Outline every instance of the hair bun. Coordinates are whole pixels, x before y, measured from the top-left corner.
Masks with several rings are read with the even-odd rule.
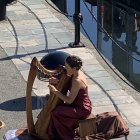
[[[66,60],[66,61],[70,66],[72,68],[76,67],[77,71],[78,70],[80,69],[82,65],[82,61],[80,57],[73,55],[69,56]]]

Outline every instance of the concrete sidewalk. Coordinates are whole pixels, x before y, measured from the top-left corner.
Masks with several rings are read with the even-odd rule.
[[[140,136],[140,106],[134,98],[126,92],[113,76],[102,66],[96,58],[96,52],[94,48],[90,42],[81,34],[81,40],[85,45],[91,47],[79,48],[69,48],[68,45],[69,43],[74,41],[74,27],[72,23],[63,15],[61,15],[48,6],[45,1],[41,0],[20,0],[14,5],[7,6],[7,14],[8,20],[0,22],[0,44],[3,49],[7,53],[8,57],[1,60],[11,59],[23,77],[26,82],[27,80],[31,60],[35,56],[40,60],[43,56],[52,51],[62,51],[77,55],[81,57],[84,63],[83,70],[87,77],[89,85],[89,93],[93,106],[93,113],[96,114],[108,111],[112,111],[117,110],[128,123],[130,128],[130,136],[127,138],[130,140],[137,140]],[[42,97],[49,93],[49,91],[47,87],[48,83],[40,82],[36,78],[34,88],[33,90],[38,97],[38,105],[40,105]],[[59,18],[57,18],[56,14],[59,14]],[[124,139],[123,137],[119,140]]]

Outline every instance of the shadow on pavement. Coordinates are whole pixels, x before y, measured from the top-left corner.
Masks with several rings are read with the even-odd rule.
[[[0,104],[0,108],[1,110],[12,111],[26,111],[26,98],[25,97],[21,97],[21,98],[14,99],[6,101]],[[32,110],[39,109],[41,108],[37,107],[37,97],[36,96],[32,96]]]

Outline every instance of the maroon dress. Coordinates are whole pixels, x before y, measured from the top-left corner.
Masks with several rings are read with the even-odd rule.
[[[85,88],[81,88],[79,91],[77,96],[72,104],[67,104],[65,103],[60,106],[56,106],[54,110],[51,112],[51,116],[50,123],[48,129],[48,134],[51,140],[53,139],[56,140],[74,140],[75,135],[75,131],[74,131],[78,126],[78,120],[85,119],[91,112],[92,107],[91,106],[91,102],[88,95],[88,89],[87,87]]]
[[[119,112],[114,111],[112,112],[105,112],[98,115],[96,115],[96,121],[97,133],[86,137],[86,140],[107,140],[115,138],[124,137],[122,136],[127,136],[129,133],[129,128],[127,122],[117,113]]]

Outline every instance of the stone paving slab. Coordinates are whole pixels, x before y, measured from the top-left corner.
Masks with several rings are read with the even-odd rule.
[[[90,74],[91,79],[92,78],[98,78],[105,77],[106,78],[110,76],[110,75],[107,71],[103,70],[97,71],[99,70],[92,72]]]
[[[91,65],[96,64],[96,65],[100,63],[95,59],[94,55],[92,58],[93,59],[89,59],[83,62],[83,65],[87,66],[85,65]]]
[[[116,90],[120,89],[121,91],[122,87],[117,83],[96,83],[99,84],[101,88],[105,90],[105,91]]]
[[[127,121],[133,125],[134,126],[140,125],[140,105],[139,107],[138,103],[134,102],[136,103],[126,104],[122,104],[118,105],[119,110],[122,112],[123,112],[123,114],[127,117]]]
[[[87,72],[88,73],[93,73],[95,71],[105,70],[103,67],[97,64],[98,65],[89,65],[83,66],[83,70]]]
[[[128,94],[123,90],[110,90],[112,91],[107,91],[107,92],[111,97],[116,96],[127,96]]]
[[[71,54],[72,55],[76,55],[82,58],[83,62],[89,60],[90,60],[94,58],[95,58],[93,54],[92,55],[92,51],[86,48],[71,48],[73,49],[70,48],[66,49],[62,49],[60,50]],[[96,61],[97,60],[95,60],[95,61]],[[94,61],[94,60],[93,60],[93,61]]]
[[[134,98],[132,96],[128,95],[126,96],[116,96],[112,97],[112,99],[115,103],[117,105],[123,104],[127,104],[136,103],[136,99],[135,101]]]
[[[27,82],[28,80],[29,69],[27,70],[21,70],[20,72],[24,80]]]
[[[33,9],[41,9],[45,8],[46,10],[46,6],[43,4],[37,5],[39,4],[33,4],[35,5],[30,5],[30,8]]]
[[[8,56],[14,56],[19,58],[20,56],[24,56],[25,55],[26,57],[27,53],[28,52],[26,52],[24,47],[15,47],[11,48],[13,47],[7,47],[9,48],[4,48],[4,49]]]
[[[101,106],[97,107],[99,106],[95,107],[93,105],[92,113],[96,115],[99,114],[104,113],[102,112],[107,112],[116,111],[116,110],[113,105],[107,105],[105,106]]]
[[[4,48],[9,48],[10,47],[15,48],[17,43],[14,41],[16,40],[10,42],[10,46],[8,42],[0,42],[0,45]]]

